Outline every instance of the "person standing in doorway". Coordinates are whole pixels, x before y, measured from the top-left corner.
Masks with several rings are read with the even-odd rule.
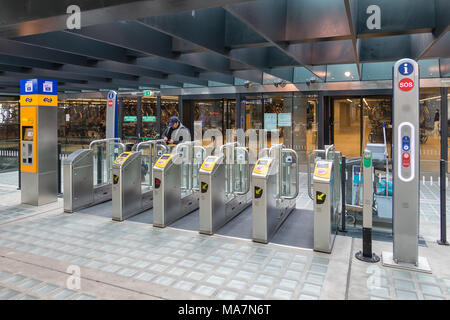
[[[171,144],[178,144],[181,142],[190,141],[190,133],[188,129],[182,124],[177,116],[172,116],[169,121],[168,125],[162,134],[162,137],[166,143]]]

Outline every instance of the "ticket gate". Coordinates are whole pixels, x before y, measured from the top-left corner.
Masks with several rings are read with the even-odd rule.
[[[111,138],[107,139],[97,140],[91,142],[88,149],[81,149],[71,153],[63,163],[64,191],[64,212],[72,213],[78,210],[96,205],[103,202],[111,200],[112,194],[112,163],[118,155],[125,151],[126,148],[119,138]]]
[[[199,181],[198,176],[200,167],[206,155],[206,151],[204,147],[197,145],[200,142],[194,141],[189,141],[178,144],[173,150],[171,154],[167,153],[162,155],[156,162],[153,168],[153,226],[159,227],[163,228],[194,210],[198,209],[199,205]]]
[[[152,168],[158,156],[164,153],[167,149],[164,140],[150,141],[142,142],[134,146],[132,151],[122,153],[114,162],[112,168],[113,177],[112,194],[112,219],[116,221],[122,221],[147,210],[153,208],[153,188],[151,184],[152,178]]]
[[[235,141],[221,146],[218,156],[208,156],[203,163],[199,172],[200,187],[199,214],[199,233],[212,235],[221,227],[249,206],[251,205],[250,183],[251,178],[250,173],[249,155],[248,150],[244,147],[239,147]]]
[[[269,149],[266,155],[259,158],[253,170],[252,177],[252,197],[253,241],[263,243],[267,243],[295,207],[297,198],[299,191],[299,183],[298,160],[296,152],[291,149],[286,149],[280,144],[276,144]]]
[[[314,204],[314,250],[327,253],[331,253],[338,228],[341,208],[341,185],[340,174],[341,156],[339,152],[335,151],[334,145],[327,146],[325,150],[315,150],[310,153],[308,160],[308,192]],[[314,172],[309,170],[314,163]]]

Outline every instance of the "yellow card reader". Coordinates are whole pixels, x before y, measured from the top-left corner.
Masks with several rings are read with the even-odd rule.
[[[114,164],[118,165],[122,165],[126,160],[127,159],[134,153],[131,152],[123,152],[115,159]]]
[[[202,164],[201,169],[205,171],[212,171],[214,167],[219,159],[219,157],[215,156],[208,156],[204,161]]]
[[[332,177],[331,176],[332,162],[326,161],[317,161],[315,166],[314,175],[315,177],[328,180]]]
[[[269,169],[272,159],[268,158],[264,158],[259,160],[258,161],[254,167],[253,173],[260,175],[266,175]]]
[[[172,155],[170,154],[164,154],[156,161],[155,166],[159,168],[165,168],[165,167],[169,161],[172,157]]]

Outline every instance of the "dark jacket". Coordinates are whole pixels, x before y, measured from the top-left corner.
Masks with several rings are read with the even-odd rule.
[[[188,129],[180,122],[178,128],[173,130],[171,134],[171,137],[168,136],[170,128],[172,127],[168,126],[165,129],[162,134],[162,138],[167,137],[169,141],[170,140],[174,140],[173,141],[174,144],[178,144],[181,142],[189,141],[190,139],[190,133]]]

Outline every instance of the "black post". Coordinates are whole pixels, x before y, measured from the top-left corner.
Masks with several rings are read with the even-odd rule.
[[[58,178],[58,191],[57,189],[58,194],[61,194],[61,156],[62,158],[61,149],[61,145],[59,142],[57,146],[57,150],[58,162],[57,160],[58,166],[58,172],[57,170]]]
[[[97,150],[97,184],[102,184],[103,171],[102,170],[102,154],[103,156],[102,148],[100,145]]]
[[[17,154],[18,160],[18,186],[17,190],[21,190],[21,160],[22,162],[21,155],[21,134],[23,133],[19,132],[18,150],[18,156]],[[21,107],[19,102],[18,109],[18,117],[19,127],[19,131],[21,130],[20,124],[21,114]]]
[[[342,218],[341,225],[341,232],[346,232],[346,191],[346,157],[342,155],[341,179],[341,186],[342,202],[342,206],[341,210],[342,214],[341,220]]]
[[[142,134],[142,98],[143,97],[139,96],[137,98],[137,113],[136,115],[137,119],[137,123],[136,134],[138,138],[138,142],[141,138]]]
[[[236,94],[235,111],[235,125],[236,129],[242,128],[241,127],[241,101],[240,94]]]
[[[440,238],[437,242],[441,245],[449,245],[447,240],[446,229],[447,226],[446,221],[446,177],[447,171],[448,149],[448,98],[447,100],[448,88],[444,87],[441,90],[441,109],[440,116],[441,138],[441,148],[440,171],[440,234]]]
[[[323,149],[325,144],[325,133],[329,128],[325,120],[325,119],[329,117],[325,117],[325,98],[322,92],[319,93],[318,102],[318,111],[317,109],[318,119],[318,149]]]
[[[161,126],[161,96],[157,96],[156,116],[157,125],[158,135],[158,139],[161,139],[161,135],[162,131]]]

